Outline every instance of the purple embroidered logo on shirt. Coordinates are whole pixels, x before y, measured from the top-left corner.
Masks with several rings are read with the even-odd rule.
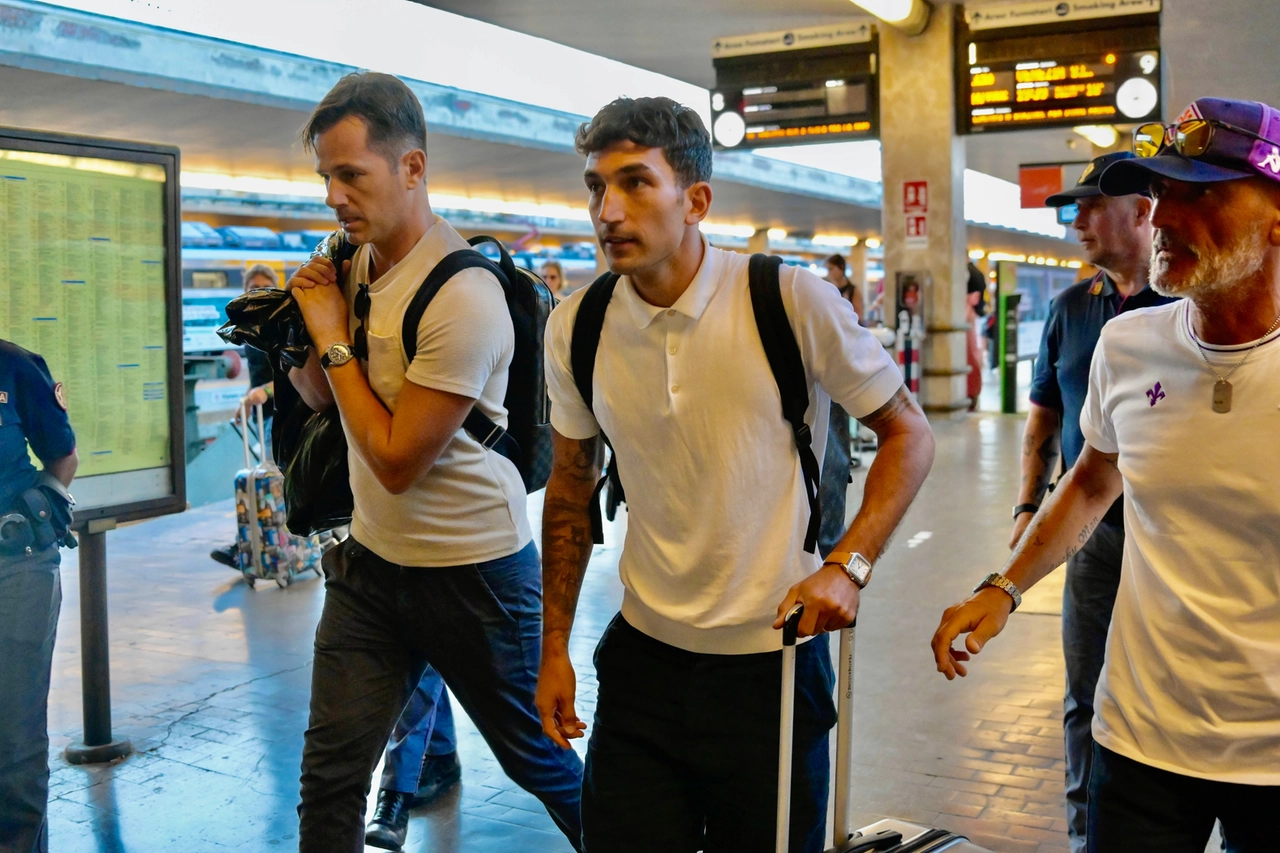
[[[1166,396],[1165,392],[1162,390],[1161,383],[1157,382],[1152,389],[1146,391],[1150,406],[1154,407],[1158,401],[1164,399]]]

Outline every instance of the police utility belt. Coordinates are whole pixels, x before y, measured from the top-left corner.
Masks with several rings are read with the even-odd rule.
[[[77,543],[70,531],[74,500],[64,486],[47,472],[40,472],[34,485],[21,493],[12,505],[0,518],[0,556],[26,556],[46,549],[56,544],[74,548]]]

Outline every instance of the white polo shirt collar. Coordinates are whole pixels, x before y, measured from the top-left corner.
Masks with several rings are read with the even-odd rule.
[[[644,300],[633,287],[629,276],[623,276],[619,282],[619,295],[637,329],[645,329],[660,315],[677,313],[694,320],[700,318],[719,287],[722,268],[721,254],[712,250],[706,238],[702,236],[703,258],[698,270],[689,286],[670,308],[652,305]]]

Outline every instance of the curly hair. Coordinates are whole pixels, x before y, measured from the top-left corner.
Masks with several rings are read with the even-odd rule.
[[[683,188],[712,178],[712,147],[709,133],[696,111],[666,97],[623,98],[615,100],[601,109],[590,121],[582,124],[576,133],[575,148],[584,156],[598,152],[619,141],[629,141],[644,147],[661,149]]]

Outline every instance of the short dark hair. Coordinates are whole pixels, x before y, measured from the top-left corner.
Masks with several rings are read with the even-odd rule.
[[[619,141],[630,141],[643,147],[661,148],[682,186],[687,187],[695,183],[710,180],[712,175],[712,150],[710,136],[696,111],[669,98],[661,97],[627,98],[623,96],[603,107],[590,121],[579,126],[575,141],[576,150],[583,156],[598,152]]]
[[[828,265],[838,266],[842,270],[846,269],[847,265],[846,260],[843,256],[837,253],[826,258],[825,263]]]
[[[369,147],[384,156],[395,167],[404,152],[418,148],[426,151],[426,122],[419,100],[404,82],[394,76],[375,72],[356,72],[342,77],[316,107],[301,133],[306,151],[314,152],[317,138],[349,116],[360,118],[367,127]]]

